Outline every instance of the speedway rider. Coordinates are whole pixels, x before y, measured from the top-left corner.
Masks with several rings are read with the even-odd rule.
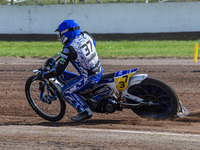
[[[99,82],[104,70],[99,61],[98,56],[96,50],[96,43],[90,34],[86,32],[82,32],[79,26],[75,20],[64,20],[59,26],[57,30],[58,34],[58,40],[61,41],[64,46],[61,55],[61,57],[56,67],[52,69],[48,72],[44,72],[41,77],[48,78],[57,77],[61,75],[68,65],[70,61],[75,68],[79,72],[80,76],[79,76],[65,85],[64,86],[61,93],[64,99],[78,111],[78,115],[71,118],[74,122],[82,121],[91,117],[93,112],[90,109],[86,103],[83,99],[78,93],[90,87]]]

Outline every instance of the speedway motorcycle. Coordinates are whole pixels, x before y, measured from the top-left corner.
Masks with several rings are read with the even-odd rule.
[[[168,119],[176,117],[183,117],[188,115],[189,111],[183,106],[176,93],[174,89],[169,85],[161,80],[149,77],[147,74],[136,74],[137,68],[135,69],[125,70],[119,71],[112,73],[103,75],[99,83],[79,93],[84,99],[92,111],[98,113],[112,113],[126,109],[130,109],[136,114],[143,118],[162,119]],[[61,94],[62,87],[70,81],[78,77],[78,75],[74,73],[68,71],[64,71],[59,77],[47,79],[37,77],[42,72],[47,71],[51,69],[56,66],[56,64],[60,57],[59,53],[53,57],[48,59],[42,67],[37,70],[32,71],[36,74],[28,78],[25,85],[25,89],[26,97],[33,110],[42,118],[49,121],[54,122],[61,120],[65,114],[66,106],[64,99]]]

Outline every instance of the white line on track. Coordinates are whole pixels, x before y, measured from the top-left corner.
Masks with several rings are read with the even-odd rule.
[[[200,137],[200,135],[196,134],[189,134],[181,133],[165,132],[158,132],[142,131],[137,131],[129,130],[111,129],[96,129],[80,128],[70,128],[71,130],[82,131],[87,131],[102,132],[106,132],[119,133],[123,133],[138,134],[142,134],[157,135],[164,135],[179,136],[183,136],[196,137]]]
[[[68,131],[68,130],[76,132],[93,132],[110,133],[118,133],[131,134],[135,134],[152,135],[161,135],[172,136],[193,137],[200,138],[200,135],[198,134],[179,133],[169,132],[163,132],[145,131],[128,130],[114,129],[103,129],[87,128],[83,128],[65,127],[55,127],[37,126],[20,126],[10,125],[6,126],[2,125],[1,124],[0,129],[2,132],[9,128],[11,130],[7,130],[8,132],[12,130],[15,132],[26,132],[27,130],[36,129],[34,130],[39,131],[39,129],[46,130],[60,129],[64,131],[64,130]]]
[[[1,125],[0,128],[0,147],[4,147],[6,149],[13,149],[16,147],[19,149],[29,149],[31,150],[40,149],[42,145],[44,147],[41,149],[49,149],[49,145],[53,149],[53,145],[55,148],[66,149],[77,148],[77,150],[85,149],[88,150],[94,149],[117,150],[123,149],[124,150],[129,150],[136,149],[138,150],[155,149],[163,150],[168,149],[172,149],[187,150],[191,149],[195,150],[200,148],[200,135],[198,134],[173,133],[167,132],[158,132],[142,131],[110,129],[103,129],[71,127],[67,126],[57,127],[37,126]],[[34,147],[31,149],[29,148]]]

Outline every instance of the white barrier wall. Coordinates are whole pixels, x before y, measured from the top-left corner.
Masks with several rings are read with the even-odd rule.
[[[37,5],[21,5],[23,6],[16,5],[10,6],[4,5],[0,5],[0,34],[52,34],[59,24],[65,19],[76,19],[80,26],[81,26],[82,30],[86,30],[92,33],[148,33],[171,32],[191,32],[200,31],[200,2],[192,2],[190,3],[152,3],[144,4],[146,3],[137,4],[139,3],[115,4],[93,4],[71,5],[73,4],[65,5],[45,5],[41,6]]]

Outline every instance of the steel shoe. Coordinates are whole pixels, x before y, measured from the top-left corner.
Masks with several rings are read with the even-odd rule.
[[[79,122],[83,121],[92,117],[92,112],[90,109],[88,113],[88,110],[84,110],[86,111],[80,113],[76,116],[74,116],[70,119],[74,122]]]

